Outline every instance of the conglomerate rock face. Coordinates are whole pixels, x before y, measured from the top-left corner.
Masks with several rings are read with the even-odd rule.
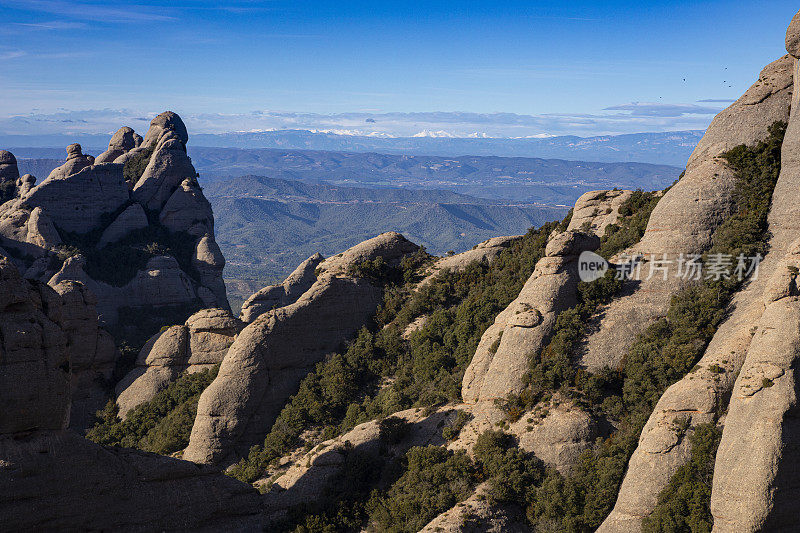
[[[107,398],[117,354],[113,341],[105,331],[97,329],[97,314],[106,328],[135,336],[141,325],[124,317],[182,312],[181,322],[192,311],[202,307],[229,310],[222,275],[225,260],[214,239],[213,213],[196,180],[197,175],[186,153],[187,131],[179,116],[168,111],[154,118],[144,139],[125,126],[112,136],[108,150],[96,158],[85,154],[78,143],[67,147],[67,161],[37,185],[32,175],[20,178],[13,153],[0,152],[0,182],[13,181],[12,198],[0,206],[0,247],[24,277],[46,283],[61,293],[69,308],[68,344],[75,355],[72,370],[72,427],[85,428]],[[140,250],[166,235],[169,242],[163,244],[127,278],[121,280],[110,271],[125,267]],[[125,179],[125,162],[137,158],[143,173],[134,185]],[[101,267],[103,254],[116,259]]]
[[[566,231],[553,237],[547,245],[546,254],[539,262],[517,298],[497,316],[494,324],[488,328],[482,337],[475,354],[465,373],[462,384],[462,397],[466,402],[491,401],[504,398],[509,394],[521,392],[524,387],[523,377],[528,367],[528,354],[532,351],[541,350],[554,326],[558,314],[577,303],[577,287],[580,280],[578,275],[577,260],[582,251],[598,249],[600,241],[597,236],[576,231]]]
[[[6,258],[0,258],[0,393],[4,401],[0,414],[0,513],[5,531],[60,530],[229,530],[254,531],[261,527],[259,496],[254,489],[211,469],[187,462],[128,449],[103,447],[88,441],[66,428],[70,419],[70,405],[92,399],[73,395],[71,384],[87,378],[87,368],[100,368],[89,359],[105,358],[101,364],[108,364],[107,348],[114,349],[99,329],[89,293],[80,284],[65,282],[53,289],[42,283],[23,279]],[[78,392],[84,394],[86,390],[78,386]]]
[[[309,289],[317,279],[315,271],[323,259],[322,254],[316,253],[303,262],[279,285],[268,286],[251,295],[242,305],[240,317],[243,322],[249,323],[266,312],[278,307],[282,307],[293,303]]]
[[[762,427],[765,422],[747,414],[740,404],[756,405],[736,392],[748,368],[748,361],[764,360],[765,349],[784,366],[797,338],[797,318],[791,315],[790,245],[800,228],[800,215],[790,192],[798,187],[798,121],[783,115],[797,96],[794,74],[796,59],[786,56],[765,68],[754,86],[732,106],[719,115],[693,154],[686,176],[691,170],[697,197],[687,194],[671,198],[670,203],[660,202],[652,214],[666,223],[669,209],[677,222],[695,204],[719,202],[721,206],[729,197],[725,183],[731,171],[718,159],[708,158],[737,144],[751,144],[768,136],[767,127],[775,120],[789,121],[781,152],[782,164],[769,215],[770,249],[760,267],[759,276],[734,296],[729,317],[720,325],[695,370],[668,388],[657,404],[642,432],[638,446],[632,457],[615,506],[599,531],[636,531],[641,529],[641,520],[653,512],[661,492],[674,474],[691,456],[690,436],[698,425],[715,422],[730,404],[715,469],[712,505],[716,531],[757,531],[763,526],[773,504],[771,498],[776,486],[761,452],[774,454],[781,428]],[[687,226],[682,237],[676,226],[666,231],[664,240],[702,247],[707,245],[710,225],[690,216],[687,220],[700,230]],[[658,225],[643,241],[659,243]],[[782,303],[770,311],[771,294]],[[780,418],[783,414],[767,414],[772,408],[763,408],[761,415]],[[714,220],[715,210],[706,207],[707,220]],[[704,186],[716,196],[700,195]],[[791,50],[791,26],[787,38],[787,50]],[[779,412],[783,409],[778,401],[773,408]],[[761,325],[766,318],[772,325]]]
[[[352,266],[381,257],[386,263],[397,265],[404,256],[416,252],[418,247],[397,233],[389,232],[361,243],[339,255],[319,263],[317,280],[293,303],[262,314],[241,331],[222,362],[217,378],[201,395],[189,445],[183,455],[187,459],[203,463],[231,462],[247,454],[250,446],[262,441],[288,398],[297,391],[300,381],[326,354],[336,351],[343,342],[353,337],[374,313],[381,301],[382,289],[375,281],[355,276],[351,273]]]
[[[193,315],[187,320],[185,325],[172,326],[155,335],[145,344],[136,360],[136,367],[117,384],[116,393],[120,416],[124,417],[134,407],[150,400],[159,392],[185,372],[196,372],[208,369],[221,362],[244,324],[233,316],[230,311],[222,309],[204,309]]]
[[[768,137],[768,129],[776,121],[787,121],[792,94],[792,58],[785,56],[765,66],[756,83],[739,99],[715,118],[688,161],[684,176],[664,194],[651,214],[644,237],[627,253],[675,259],[680,254],[702,253],[710,246],[712,234],[731,211],[735,181],[734,172],[719,155],[741,144],[751,145]],[[665,315],[672,295],[683,287],[680,279],[663,279],[660,275],[628,283],[623,295],[612,302],[597,325],[595,333],[589,336],[581,360],[582,366],[594,371],[607,367],[616,368],[638,334],[657,319]]]
[[[96,158],[84,154],[79,144],[67,147],[67,161],[37,185],[31,176],[17,186],[17,197],[0,207],[0,245],[14,252],[15,257],[46,258],[31,274],[54,285],[65,280],[81,281],[94,293],[102,321],[109,326],[117,325],[119,309],[156,306],[217,307],[228,309],[222,274],[224,259],[214,239],[213,213],[196,180],[197,174],[186,153],[187,131],[180,117],[170,111],[154,118],[144,140],[130,128],[123,127],[113,135],[108,150]],[[113,253],[133,235],[161,227],[192,248],[181,265],[154,257],[140,273],[123,285],[111,285],[86,273],[86,263],[63,261],[63,249],[77,241]],[[124,176],[124,162],[143,157],[144,171],[135,183],[129,183]],[[0,166],[3,178],[13,179],[18,174],[12,153],[4,152]],[[26,275],[31,265],[17,261]]]

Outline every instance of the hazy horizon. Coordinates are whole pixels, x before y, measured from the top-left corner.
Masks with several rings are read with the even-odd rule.
[[[756,80],[753,73],[785,53],[778,41],[759,38],[781,32],[796,7],[784,0],[756,5],[742,1],[615,3],[580,1],[567,6],[517,2],[502,3],[473,2],[454,7],[447,2],[395,3],[267,2],[241,1],[218,6],[210,1],[179,1],[170,3],[39,0],[0,0],[6,20],[0,32],[0,95],[0,134],[17,135],[52,133],[110,133],[123,123],[142,131],[151,117],[167,108],[180,113],[194,133],[300,129],[372,136],[541,137],[556,135],[588,136],[706,129],[712,118]]]

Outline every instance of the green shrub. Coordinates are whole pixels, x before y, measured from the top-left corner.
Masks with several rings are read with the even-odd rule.
[[[98,421],[87,433],[87,438],[100,444],[115,446],[133,447],[162,454],[170,454],[186,447],[194,420],[198,401],[201,393],[216,378],[218,366],[210,370],[183,375],[149,401],[139,405],[130,411],[124,421],[118,417],[118,407],[114,400],[110,400],[104,409],[97,413]]]
[[[459,410],[457,415],[447,424],[444,427],[442,431],[442,437],[447,441],[452,441],[457,439],[461,431],[467,424],[472,419],[472,415],[466,411]]]
[[[619,208],[620,219],[614,224],[610,224],[606,228],[598,254],[607,259],[619,252],[639,242],[644,234],[651,213],[661,196],[660,194],[636,190]]]
[[[376,532],[407,532],[412,533],[418,531],[437,515],[451,508],[471,494],[476,480],[476,474],[472,463],[464,451],[453,452],[437,446],[411,448],[407,453],[407,467],[401,477],[381,496],[375,495],[368,504],[370,523]]]
[[[531,501],[535,495],[535,488],[542,482],[544,475],[544,467],[542,462],[534,456],[517,447],[512,437],[500,431],[486,431],[479,436],[473,448],[476,462],[480,465],[482,477],[489,482],[488,498],[492,503],[522,502]]]
[[[710,533],[713,525],[713,519],[710,509],[712,482],[716,453],[721,437],[721,429],[714,424],[704,424],[696,427],[690,439],[692,449],[690,461],[679,468],[659,495],[657,504],[652,514],[643,520],[643,532],[650,533],[689,531],[696,533]]]
[[[149,162],[154,151],[154,147],[148,147],[143,150],[126,161],[124,165],[123,172],[124,179],[132,184],[136,184],[143,174]]]
[[[382,442],[391,445],[395,445],[401,442],[408,434],[411,428],[409,423],[403,419],[395,417],[387,417],[379,422],[379,437]]]

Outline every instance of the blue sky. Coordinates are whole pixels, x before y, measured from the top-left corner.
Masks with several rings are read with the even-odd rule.
[[[119,2],[43,0],[0,0],[0,128],[9,133],[36,132],[36,123],[19,117],[51,117],[38,125],[67,130],[106,131],[120,117],[140,118],[167,108],[180,112],[205,132],[296,127],[408,134],[418,129],[441,129],[463,135],[472,130],[493,135],[589,134],[703,128],[719,108],[748,88],[764,64],[782,55],[784,30],[798,7],[796,2],[770,1],[462,2],[318,2],[312,1],[224,2]],[[512,128],[492,119],[494,112],[531,116]],[[449,112],[447,121],[403,114]],[[459,122],[466,111],[483,117]],[[372,114],[383,120],[364,123]]]

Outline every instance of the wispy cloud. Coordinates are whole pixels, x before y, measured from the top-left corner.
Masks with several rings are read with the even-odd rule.
[[[55,21],[48,21],[50,22],[32,23],[13,23],[17,26],[29,29],[50,30],[65,30],[84,29],[88,27],[87,23],[79,22]]]
[[[678,104],[656,103],[631,102],[633,103],[611,106],[603,109],[607,110],[628,111],[632,117],[679,117],[690,114],[699,115],[715,115],[722,110],[715,107],[700,106],[693,104]]]
[[[0,0],[0,5],[22,10],[43,12],[52,15],[57,15],[79,20],[85,20],[101,22],[122,23],[169,21],[176,20],[174,16],[166,15],[166,9],[143,5],[132,5],[124,6],[114,3],[81,3],[58,0]]]
[[[0,51],[0,60],[8,60],[17,58],[25,56],[27,54],[21,50],[11,50],[9,51]]]
[[[199,133],[219,133],[285,130],[302,130],[352,135],[410,137],[425,131],[455,137],[518,138],[557,135],[591,136],[630,133],[705,129],[711,120],[712,109],[686,104],[672,104],[670,108],[648,109],[627,104],[610,108],[621,112],[525,115],[510,113],[430,112],[404,113],[380,113],[360,112],[329,114],[272,111],[266,110],[232,114],[214,113],[190,113],[177,109],[192,132]],[[139,130],[146,127],[151,117],[163,110],[157,109],[131,110],[105,109],[79,111],[61,110],[54,113],[34,113],[0,116],[0,130],[10,134],[77,133],[111,133],[124,124]]]
[[[703,99],[701,100],[697,100],[697,102],[702,103],[732,103],[736,101],[735,99]]]

